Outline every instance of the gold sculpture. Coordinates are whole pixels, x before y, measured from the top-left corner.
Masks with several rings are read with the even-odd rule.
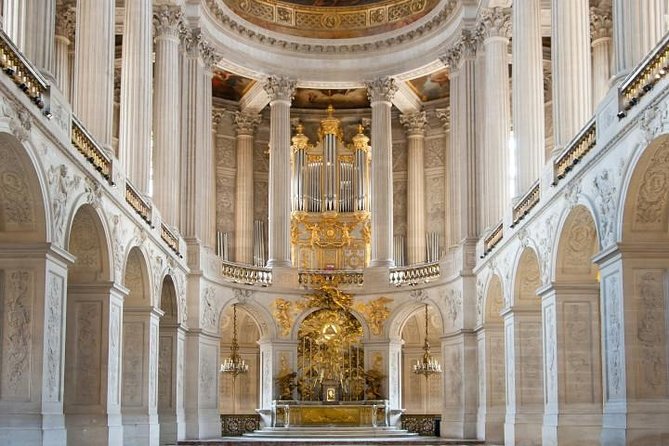
[[[278,298],[273,302],[274,310],[273,314],[276,320],[278,325],[281,329],[281,334],[284,336],[288,336],[292,327],[293,323],[293,319],[292,302],[282,298]]]
[[[375,335],[380,335],[383,330],[383,326],[390,313],[387,304],[391,303],[392,299],[385,297],[380,297],[374,300],[373,300],[366,304],[362,303],[358,303],[354,306],[357,311],[364,316],[370,328],[371,332]]]

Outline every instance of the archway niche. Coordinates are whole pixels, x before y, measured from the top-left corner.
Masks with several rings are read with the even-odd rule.
[[[572,209],[565,220],[557,244],[557,255],[555,265],[555,279],[552,285],[543,289],[541,295],[544,346],[545,406],[543,441],[548,444],[584,442],[591,445],[600,441],[602,408],[600,336],[600,323],[598,269],[592,259],[599,249],[597,231],[593,217],[585,206],[579,205]]]
[[[422,361],[424,351],[426,322],[425,317],[425,307],[421,304],[406,320],[401,331],[401,337],[403,342],[402,353],[402,408],[406,409],[406,414],[441,414],[443,402],[443,378],[442,374],[433,375],[426,378],[413,372],[413,368],[417,361]],[[441,336],[443,332],[443,326],[440,313],[432,306],[428,305],[428,341],[430,348],[430,354],[444,367],[441,351]]]
[[[503,287],[499,276],[495,274],[491,277],[485,297],[482,325],[477,329],[479,377],[479,407],[477,415],[477,437],[486,441],[504,443],[504,423],[506,407],[505,386],[505,358],[504,321],[501,315],[504,305]]]
[[[669,417],[669,321],[669,158],[669,135],[665,134],[653,140],[644,151],[631,173],[627,187],[623,189],[623,203],[621,243],[613,250],[605,251],[596,259],[601,271],[604,348],[604,412],[602,442],[609,444],[660,444],[669,437],[669,426],[666,422]]]
[[[64,442],[65,435],[62,400],[65,298],[67,267],[71,259],[68,255],[48,244],[46,209],[39,176],[26,148],[12,135],[0,132],[0,443],[24,444]]]
[[[151,286],[148,266],[144,255],[139,247],[133,247],[128,253],[123,283],[129,292],[124,304],[123,319],[123,350],[122,409],[124,432],[124,444],[136,444],[157,445],[159,441],[159,429],[157,413],[158,345],[159,320],[162,312],[152,306]]]
[[[68,251],[77,259],[68,271],[68,286],[64,400],[67,428],[67,443],[73,445],[106,444],[118,444],[123,442],[123,429],[120,421],[121,393],[121,334],[123,315],[124,290],[117,288],[111,280],[109,246],[102,221],[95,209],[87,204],[78,209],[73,219],[69,234]]]
[[[230,374],[219,373],[219,408],[221,414],[254,414],[260,403],[260,350],[258,344],[260,337],[260,331],[256,321],[249,312],[244,309],[243,305],[237,304],[237,339],[239,346],[239,354],[248,366],[248,372],[237,376],[234,380]],[[220,363],[230,356],[233,337],[233,307],[231,305],[223,311],[220,320],[220,330],[221,334],[220,347]]]
[[[160,308],[164,315],[160,318],[159,331],[158,372],[158,415],[160,427],[160,444],[173,444],[177,441],[185,438],[183,390],[183,370],[185,335],[185,330],[179,322],[176,288],[172,279],[168,274],[162,281],[160,300]]]
[[[535,251],[530,248],[524,248],[518,260],[513,285],[513,292],[510,306],[503,310],[505,336],[506,404],[506,411],[504,432],[505,444],[512,445],[526,445],[530,446],[542,444],[542,434],[541,430],[544,410],[543,385],[543,361],[542,338],[541,303],[536,293],[541,284],[539,263]]]

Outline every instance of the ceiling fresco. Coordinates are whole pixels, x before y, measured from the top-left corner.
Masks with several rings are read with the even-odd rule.
[[[332,89],[324,90],[301,88],[297,88],[292,106],[295,108],[318,109],[326,109],[328,105],[332,104],[335,109],[349,109],[366,108],[370,106],[365,88],[349,89]]]
[[[235,101],[239,101],[248,90],[255,84],[255,80],[247,78],[222,70],[215,70],[212,79],[212,93],[214,97]]]
[[[268,30],[295,36],[324,39],[336,39],[362,37],[395,30],[414,22],[428,13],[438,4],[440,0],[223,0],[228,7],[241,17]]]
[[[448,70],[445,68],[431,74],[407,81],[408,85],[415,94],[424,102],[426,102],[445,98],[449,96],[449,79]]]

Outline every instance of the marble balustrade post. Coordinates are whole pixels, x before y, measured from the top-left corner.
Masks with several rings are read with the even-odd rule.
[[[488,220],[483,222],[483,227],[490,228],[497,224],[502,218],[506,206],[509,202],[509,180],[508,176],[510,161],[509,141],[510,133],[510,85],[508,61],[508,48],[511,22],[509,12],[500,8],[483,10],[480,26],[485,54],[485,80],[479,83],[485,90],[485,106],[479,116],[483,118],[484,148],[485,157],[480,160],[480,164],[485,164],[488,179],[487,190],[480,191],[486,199],[487,216]]]
[[[666,0],[613,0],[613,41],[615,53],[615,80],[619,81],[632,71],[635,67],[657,44],[669,28],[667,17],[669,13],[669,6]]]
[[[541,4],[534,0],[514,0],[512,10],[512,27],[513,31],[512,50],[513,78],[512,93],[513,132],[516,150],[515,159],[515,178],[514,197],[520,198],[540,176],[545,160],[545,129],[544,86],[541,23]]]
[[[74,32],[76,17],[76,11],[74,7],[63,7],[57,11],[55,29],[54,58],[54,70],[53,74],[58,87],[61,91],[64,97],[71,100],[72,68],[70,57],[70,47],[74,42]]]
[[[408,144],[407,156],[408,160],[407,201],[407,238],[408,264],[424,263],[426,259],[425,216],[425,183],[424,160],[425,133],[427,120],[425,111],[411,113],[400,115],[400,122],[406,130]]]
[[[291,141],[290,112],[291,102],[295,92],[296,81],[284,77],[272,76],[267,79],[264,87],[270,99],[270,143],[269,194],[269,213],[268,217],[269,239],[269,249],[267,267],[291,267],[291,250],[290,227],[291,205],[290,194],[291,188],[290,145]]]
[[[392,131],[391,117],[392,99],[398,88],[394,79],[390,78],[380,78],[366,83],[372,111],[371,138],[371,192],[370,196],[371,218],[371,235],[372,239],[370,267],[390,267],[394,265],[393,256],[393,192],[392,169]]]
[[[140,193],[150,196],[151,188],[150,181],[152,134],[152,79],[153,75],[152,58],[153,49],[152,36],[152,20],[153,16],[151,0],[135,0],[126,2],[125,7],[122,58],[119,133],[119,158],[131,182]]]
[[[180,195],[179,162],[174,161],[180,159],[180,138],[181,134],[180,109],[179,27],[182,21],[182,11],[175,7],[161,6],[154,11],[153,20],[155,31],[155,63],[153,91],[153,183],[153,201],[160,212],[164,222],[171,226],[175,226],[179,223]]]
[[[591,117],[592,97],[591,59],[589,7],[588,0],[552,0],[552,40],[553,108],[554,138],[555,144],[553,153],[558,155],[576,135]]]
[[[592,55],[592,88],[593,110],[597,107],[609,90],[609,83],[611,76],[611,63],[610,59],[612,39],[612,21],[610,9],[605,9],[601,7],[590,7],[590,24]]]
[[[114,76],[114,36],[115,4],[114,0],[78,0],[77,4],[76,43],[73,89],[73,106],[74,112],[90,133],[96,138],[97,142],[111,152],[112,148],[112,131]]]
[[[236,140],[236,179],[235,222],[235,259],[236,263],[253,264],[253,251],[254,247],[253,230],[254,211],[253,176],[253,164],[254,132],[261,120],[261,116],[256,113],[236,112],[234,120],[237,135]]]

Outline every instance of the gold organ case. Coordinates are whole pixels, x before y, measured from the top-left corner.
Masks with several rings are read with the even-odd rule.
[[[371,155],[369,139],[364,133],[364,128],[360,124],[349,144],[345,143],[339,119],[334,117],[334,108],[330,105],[327,110],[327,117],[321,121],[316,144],[310,144],[301,124],[297,124],[292,141],[292,196],[291,239],[293,264],[302,269],[329,270],[359,270],[369,265],[371,252],[371,239],[369,201],[369,178]]]

